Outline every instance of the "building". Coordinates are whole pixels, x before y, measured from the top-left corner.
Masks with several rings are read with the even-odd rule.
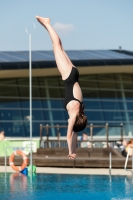
[[[114,126],[123,123],[124,127],[124,134],[127,136],[132,136],[133,132],[133,52],[118,50],[84,50],[80,51],[66,51],[74,65],[78,67],[80,74],[80,83],[83,93],[86,112],[85,112],[88,117],[88,124],[104,124],[108,123]],[[25,137],[29,137],[29,60],[29,55],[28,51],[16,52],[0,52],[0,130],[4,130],[6,132],[6,136]],[[63,125],[67,125],[68,116],[62,105],[62,103],[64,96],[64,84],[58,71],[56,65],[53,53],[52,51],[32,51],[32,75],[33,73],[32,83],[33,87],[32,92],[33,99],[32,104],[33,112],[32,110],[33,118],[33,136],[39,136],[39,128],[40,124],[47,125],[45,124],[54,125],[58,124]],[[103,128],[94,131],[94,135],[102,135],[106,133]],[[119,134],[117,128],[113,128],[109,130],[111,135]],[[51,128],[50,135],[56,136],[56,130]],[[60,131],[62,136],[66,135],[66,129],[61,129]],[[84,131],[89,132],[89,128]]]

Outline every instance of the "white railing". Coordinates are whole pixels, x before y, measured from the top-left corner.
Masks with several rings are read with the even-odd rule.
[[[127,171],[131,171],[133,174],[133,147],[129,147],[126,159],[124,169]],[[127,164],[129,159],[130,153],[132,150],[132,169],[127,169]]]

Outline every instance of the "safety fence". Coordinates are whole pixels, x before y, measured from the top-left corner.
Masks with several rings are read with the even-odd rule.
[[[78,139],[77,142],[77,147],[82,147],[85,145],[83,144],[87,142],[89,143],[91,148],[95,147],[95,144],[97,145],[96,147],[101,147],[100,143],[101,144],[102,142],[103,147],[110,147],[110,145],[115,145],[113,144],[117,141],[120,141],[120,143],[123,139],[123,125],[122,123],[117,125],[110,125],[107,123],[104,125],[95,125],[91,124],[86,127],[87,128],[89,129],[89,134],[90,132],[88,139],[84,141]],[[64,140],[63,138],[65,137],[61,137],[60,129],[65,128],[67,131],[67,126],[65,125],[59,125],[51,126],[47,124],[45,125],[40,124],[40,147],[46,148],[44,147],[50,148],[54,148],[58,147],[65,148],[67,147],[66,137]],[[109,132],[109,128],[119,128],[119,136],[114,138],[110,137]],[[94,129],[96,129],[97,128],[101,128],[105,129],[105,135],[97,137],[98,136],[94,135]],[[49,133],[51,128],[55,128],[56,130],[56,138],[53,139],[53,138],[49,136]]]

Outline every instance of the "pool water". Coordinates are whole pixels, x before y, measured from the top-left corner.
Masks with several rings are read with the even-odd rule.
[[[91,175],[76,175],[42,174],[36,174],[32,176],[28,176],[16,173],[0,173],[0,200],[133,200],[133,180],[132,176],[123,176]]]

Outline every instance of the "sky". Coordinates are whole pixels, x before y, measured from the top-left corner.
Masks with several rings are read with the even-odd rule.
[[[133,51],[133,0],[64,0],[0,0],[0,23],[1,21],[0,30],[0,51],[21,51],[29,49],[29,36],[26,32],[26,27],[32,36],[32,50],[52,50],[52,44],[49,36],[47,32],[38,22],[35,17],[37,15],[45,17],[49,17],[51,20],[51,24],[55,29],[59,35],[62,41],[65,50],[102,50],[117,49],[121,46],[122,49],[126,50]],[[35,25],[35,30],[33,25],[33,24]]]

